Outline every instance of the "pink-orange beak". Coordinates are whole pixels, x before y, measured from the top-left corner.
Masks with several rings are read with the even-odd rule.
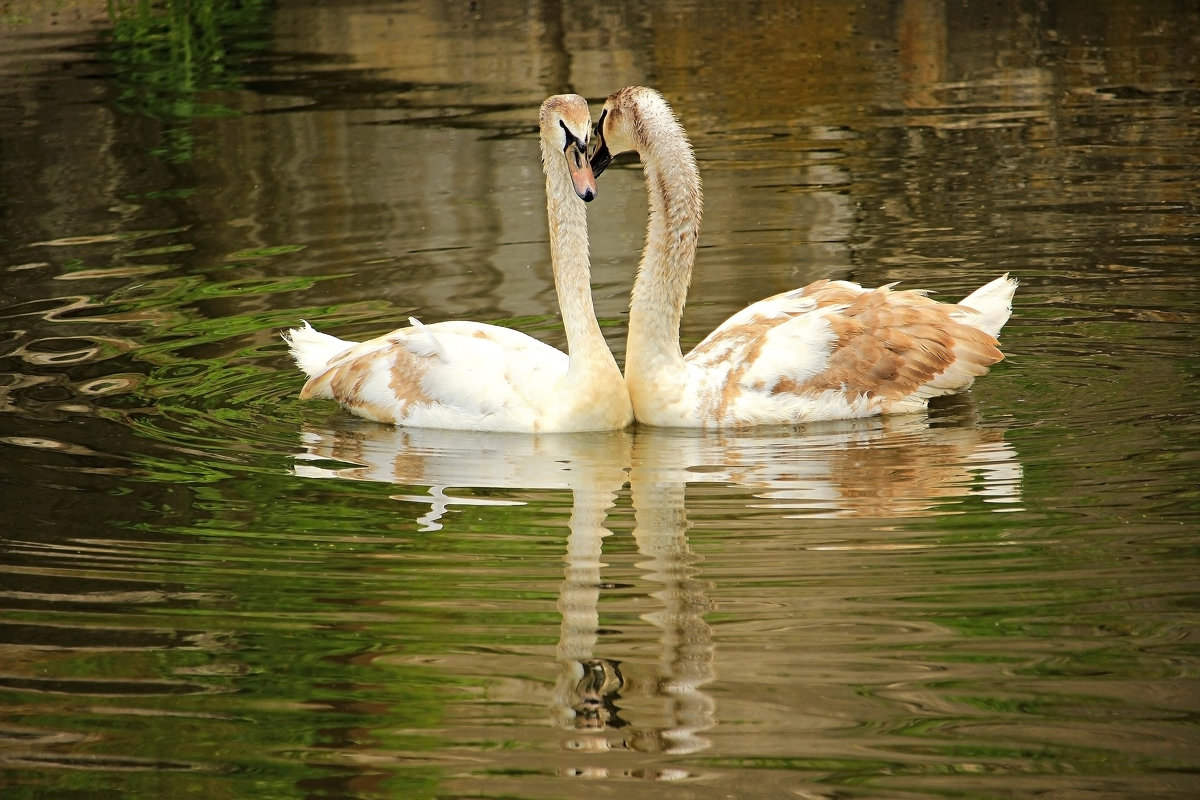
[[[564,153],[575,191],[582,200],[589,202],[596,197],[597,189],[594,175],[585,150],[581,143],[568,143]]]

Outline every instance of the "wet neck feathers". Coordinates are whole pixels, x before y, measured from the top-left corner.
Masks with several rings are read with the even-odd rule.
[[[626,375],[660,371],[665,369],[682,370],[684,363],[679,344],[679,328],[693,269],[702,213],[702,191],[695,159],[685,133],[668,108],[649,109],[642,117],[637,148],[643,162],[649,205],[649,220],[645,246],[632,293]]]
[[[596,319],[590,285],[590,262],[585,204],[577,195],[560,153],[543,149],[543,164],[546,177],[547,209],[552,265],[559,304],[566,335],[570,362],[569,375],[577,377],[610,366],[615,371],[616,365]]]

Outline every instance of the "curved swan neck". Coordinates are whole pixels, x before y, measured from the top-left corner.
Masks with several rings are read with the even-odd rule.
[[[649,203],[649,218],[645,246],[631,296],[628,369],[665,361],[682,369],[683,359],[679,344],[679,329],[694,264],[702,214],[702,190],[693,152],[685,132],[664,103],[650,113],[643,113],[637,148],[643,163]]]
[[[546,177],[547,208],[552,266],[558,300],[567,339],[571,374],[607,363],[615,368],[615,362],[597,322],[591,293],[589,248],[585,205],[576,193],[562,155],[543,144],[543,166]]]

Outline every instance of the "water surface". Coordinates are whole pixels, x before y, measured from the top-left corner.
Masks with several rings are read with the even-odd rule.
[[[1097,2],[1073,11],[1014,1],[983,9],[927,0],[877,10],[843,3],[533,5],[512,3],[246,2],[224,12],[78,3],[9,3],[0,13],[0,482],[0,782],[7,797],[622,797],[1191,797],[1200,757],[1197,625],[1200,419],[1195,341],[1200,254],[1200,15],[1190,3]],[[744,303],[823,277],[928,288],[951,300],[1006,271],[1022,280],[1001,363],[970,392],[917,416],[721,434],[653,430],[543,437],[393,429],[353,419],[328,403],[304,401],[278,332],[304,318],[346,338],[384,333],[410,316],[502,323],[563,346],[550,274],[535,114],[545,96],[570,89],[595,101],[631,82],[660,88],[694,140],[707,194],[704,234],[682,334],[687,347]],[[639,167],[626,161],[606,172],[590,210],[596,307],[618,361],[624,358],[627,295],[646,214]]]

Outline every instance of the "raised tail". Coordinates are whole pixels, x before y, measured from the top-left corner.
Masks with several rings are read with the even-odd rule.
[[[281,335],[289,347],[292,357],[299,368],[310,378],[324,372],[335,358],[358,343],[342,340],[314,329],[307,321],[302,321],[304,326],[286,331]]]
[[[1013,297],[1019,281],[1005,274],[977,289],[957,304],[961,310],[953,314],[959,321],[983,331],[994,337],[998,336],[1001,329],[1011,316]]]

